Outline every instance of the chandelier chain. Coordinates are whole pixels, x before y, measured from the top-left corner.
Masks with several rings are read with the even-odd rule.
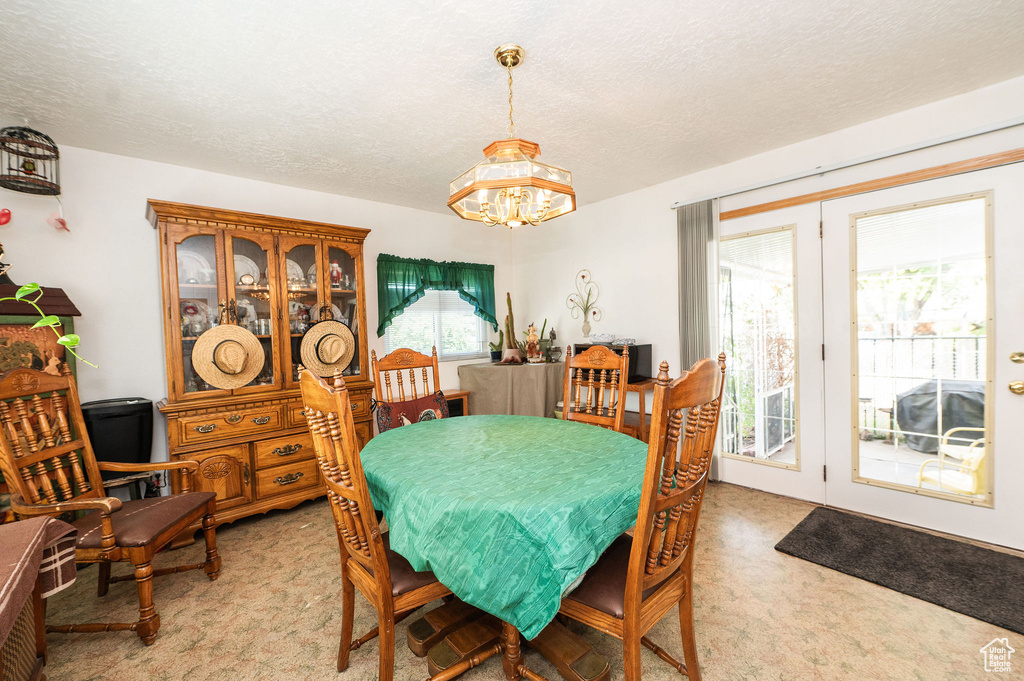
[[[512,65],[510,61],[506,65],[508,73],[508,78],[509,96],[508,100],[509,104],[509,138],[514,138],[515,134],[514,133],[515,129],[513,117],[513,86]]]

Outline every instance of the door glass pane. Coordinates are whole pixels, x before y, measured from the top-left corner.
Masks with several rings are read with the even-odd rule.
[[[357,349],[359,335],[362,331],[358,326],[358,304],[355,259],[342,249],[331,247],[328,254],[331,307],[333,318],[349,326],[353,333]],[[343,375],[358,375],[360,371],[360,359],[359,354],[357,350],[350,365],[343,371]]]
[[[247,385],[251,386],[273,384],[273,336],[275,328],[270,302],[270,285],[268,281],[268,253],[260,244],[244,238],[232,237],[233,262],[234,266],[235,316],[231,321],[247,328],[259,338],[265,357],[263,370]]]
[[[297,246],[286,252],[288,310],[289,314],[289,341],[290,373],[292,381],[298,381],[298,370],[301,363],[300,349],[302,336],[313,321],[317,320],[319,305],[317,291],[318,272],[315,246],[310,244]]]
[[[796,333],[794,307],[793,231],[788,229],[723,239],[720,246],[720,314],[721,346],[728,359],[721,420],[723,433],[722,450],[724,454],[796,467],[798,462],[796,416]]]
[[[176,255],[184,388],[184,392],[191,393],[218,389],[204,381],[193,369],[191,358],[192,349],[201,334],[218,323],[217,257],[215,237],[211,235],[199,235],[186,238],[176,248]]]
[[[987,491],[985,425],[987,313],[986,209],[984,197],[859,217],[855,221],[856,255],[856,317],[857,455],[856,478],[949,493],[960,498],[982,498]]]

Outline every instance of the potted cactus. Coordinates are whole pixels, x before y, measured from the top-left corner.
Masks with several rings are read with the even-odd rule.
[[[505,324],[504,335],[505,347],[501,361],[504,364],[521,364],[525,361],[525,357],[518,344],[516,338],[514,331],[514,317],[512,309],[511,295],[507,292],[507,301],[508,313],[505,318]]]
[[[499,337],[497,342],[489,342],[490,356],[492,361],[500,361],[502,358],[504,342],[504,330],[499,330]]]

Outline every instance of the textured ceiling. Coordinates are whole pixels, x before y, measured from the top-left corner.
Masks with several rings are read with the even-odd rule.
[[[516,42],[527,48],[527,60],[515,73],[517,134],[541,145],[544,160],[570,169],[582,205],[1024,74],[1024,3],[1020,0],[674,0],[667,2],[512,0],[504,3],[464,1],[208,0],[167,2],[72,0],[4,0],[0,7],[0,122],[38,128],[65,144],[446,213],[447,182],[479,159],[484,145],[507,135],[506,79],[490,54],[499,43]]]

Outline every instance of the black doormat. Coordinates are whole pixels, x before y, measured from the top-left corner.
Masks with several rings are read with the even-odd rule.
[[[826,508],[820,507],[815,509],[775,546],[776,550],[897,591],[1024,635],[1024,558]]]

